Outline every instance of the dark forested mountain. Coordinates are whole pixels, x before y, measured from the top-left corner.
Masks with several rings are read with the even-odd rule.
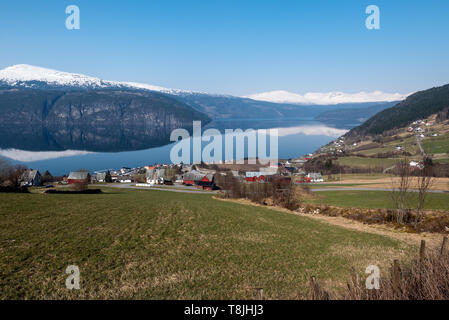
[[[172,130],[179,128],[191,129],[193,119],[207,123],[211,120],[204,114],[168,96],[158,93],[146,91],[116,90],[86,90],[80,91],[17,89],[2,89],[0,93],[0,134],[2,138],[0,148],[14,148],[17,141],[16,137],[20,137],[20,146],[29,150],[56,150],[75,149],[99,151],[118,151],[142,149],[167,144]]]
[[[185,103],[199,111],[206,113],[209,117],[217,119],[278,119],[295,117],[296,118],[312,118],[324,111],[334,108],[333,106],[308,106],[293,104],[286,104],[252,100],[253,99],[230,96],[195,93],[182,93],[173,97]]]
[[[351,130],[347,135],[349,137],[362,137],[368,135],[375,135],[384,133],[386,131],[406,126],[413,121],[425,118],[429,116],[440,112],[449,106],[449,85],[438,87],[418,92],[410,96],[405,100],[390,108],[384,110],[372,117],[361,125]]]
[[[272,120],[277,119],[306,118],[327,122],[337,122],[335,120],[347,123],[361,123],[358,118],[368,118],[379,111],[392,106],[397,102],[385,103],[370,102],[366,103],[348,103],[333,105],[306,105],[266,102],[245,98],[230,96],[195,93],[180,93],[173,97],[206,114],[213,119],[268,119]]]

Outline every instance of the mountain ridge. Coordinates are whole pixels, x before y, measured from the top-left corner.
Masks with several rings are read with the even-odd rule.
[[[345,135],[350,138],[358,138],[369,135],[381,135],[391,130],[403,127],[414,121],[426,118],[433,114],[440,112],[449,107],[449,84],[432,88],[414,93],[405,100],[397,104],[378,113],[359,126],[352,129]]]
[[[347,103],[387,102],[399,101],[404,99],[411,94],[385,93],[381,91],[351,93],[347,93],[335,91],[327,92],[310,92],[303,95],[282,90],[275,90],[277,91],[272,91],[249,95],[245,98],[261,101],[281,103],[299,104],[320,105],[327,105]]]
[[[260,101],[284,104],[317,105],[325,105],[349,103],[385,102],[402,100],[408,95],[384,93],[380,91],[368,92],[363,92],[352,94],[340,92],[310,92],[303,95],[280,90],[238,97],[230,95],[201,92],[186,90],[166,88],[159,86],[142,83],[133,82],[104,80],[97,77],[89,76],[77,73],[71,73],[25,64],[17,64],[0,70],[0,84],[14,86],[34,88],[40,88],[39,84],[45,83],[49,86],[65,88],[64,87],[103,89],[107,88],[120,89],[138,89],[154,91],[174,95],[199,94],[221,97],[230,97],[248,99]]]

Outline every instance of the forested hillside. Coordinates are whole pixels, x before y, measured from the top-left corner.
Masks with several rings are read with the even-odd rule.
[[[384,133],[386,131],[406,126],[413,121],[425,118],[433,114],[439,113],[449,107],[449,85],[438,87],[418,92],[410,96],[405,100],[390,108],[383,110],[371,118],[361,125],[351,130],[347,135],[349,137],[361,137],[369,135],[375,135]]]

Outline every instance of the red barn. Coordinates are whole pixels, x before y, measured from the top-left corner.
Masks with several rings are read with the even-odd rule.
[[[183,180],[183,184],[186,185],[194,185],[200,188],[209,190],[213,190],[215,187],[214,179],[214,175],[212,174],[206,174],[194,171],[184,174]]]
[[[246,175],[245,180],[248,182],[252,182],[265,181],[266,179],[264,174],[260,172],[246,172]]]
[[[70,173],[68,179],[67,177],[68,184],[85,183],[89,183],[90,181],[90,174],[87,172],[82,171],[80,172],[72,172]]]

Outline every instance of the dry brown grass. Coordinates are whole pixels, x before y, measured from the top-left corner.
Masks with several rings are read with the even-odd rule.
[[[362,178],[345,178],[341,181],[335,182],[326,182],[326,184],[331,184],[337,186],[342,183],[346,184],[340,188],[354,188],[354,186],[346,186],[349,184],[357,184],[357,187],[363,188],[380,189],[391,188],[393,184],[397,184],[400,178],[398,177],[383,177],[381,176],[370,179]],[[444,191],[449,190],[449,178],[435,178],[434,182],[430,188],[432,190],[442,190]],[[414,189],[416,187],[413,183],[410,188]]]
[[[367,289],[365,284],[364,277],[355,272],[356,268],[353,268],[352,276],[346,285],[346,290],[342,291],[333,291],[326,288],[327,284],[320,284],[316,278],[312,277],[310,281],[310,298],[320,300],[389,300],[445,300],[449,299],[449,253],[445,244],[447,237],[443,242],[441,249],[424,250],[420,251],[420,259],[402,261],[396,260],[390,266],[389,273],[380,276],[378,289]]]

